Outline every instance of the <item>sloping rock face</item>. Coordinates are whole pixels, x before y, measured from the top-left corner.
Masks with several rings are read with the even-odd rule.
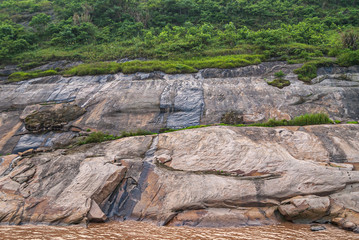
[[[329,114],[331,118],[341,120],[358,120],[359,110],[359,67],[342,68],[336,67],[318,69],[318,76],[310,86],[299,81],[293,71],[301,65],[289,65],[283,62],[269,62],[257,65],[228,70],[214,69],[205,69],[195,74],[168,75],[160,72],[150,73],[140,73],[127,75],[121,74],[94,76],[72,77],[50,76],[17,83],[0,84],[0,154],[16,153],[32,148],[50,147],[59,142],[64,142],[78,134],[72,127],[80,131],[88,129],[104,131],[117,135],[120,131],[142,129],[157,131],[162,128],[179,128],[193,125],[218,123],[232,114],[236,122],[253,122],[266,120],[270,118],[288,119],[305,113],[324,112]],[[284,72],[291,85],[282,89],[268,85],[267,81],[274,80],[274,74],[280,70]],[[75,110],[74,118],[63,119],[55,113],[61,109]],[[40,116],[53,116],[50,123],[42,120]],[[26,120],[33,120],[29,125]],[[53,132],[40,133],[45,130]]]
[[[150,220],[162,225],[184,225],[208,227],[272,224],[287,220],[297,222],[333,222],[347,229],[357,231],[359,224],[359,173],[354,167],[359,161],[359,125],[322,125],[320,126],[264,128],[253,127],[243,128],[219,126],[180,131],[152,136],[132,137],[99,144],[90,144],[71,149],[60,149],[53,152],[41,153],[25,157],[7,156],[0,166],[0,221],[8,223],[40,223],[61,224],[84,223],[91,221],[103,221],[107,218],[114,218],[124,220]]]

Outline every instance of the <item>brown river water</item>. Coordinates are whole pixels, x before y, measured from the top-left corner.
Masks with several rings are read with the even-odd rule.
[[[49,226],[36,226],[32,225],[18,226],[0,226],[0,240],[13,239],[30,239],[34,240],[43,239],[59,240],[66,239],[132,239],[140,240],[159,239],[214,239],[218,240],[225,239],[241,239],[246,240],[271,239],[295,239],[326,240],[331,239],[350,240],[359,239],[359,234],[342,230],[330,225],[325,225],[326,230],[318,232],[312,232],[309,225],[291,224],[287,223],[282,225],[235,228],[202,228],[180,227],[162,227],[156,226],[150,223],[128,221],[124,222],[111,222],[104,224],[90,224],[88,228],[76,226],[65,227]]]

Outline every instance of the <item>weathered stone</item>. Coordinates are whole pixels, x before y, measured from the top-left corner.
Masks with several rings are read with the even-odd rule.
[[[23,152],[19,152],[18,154],[23,157],[26,156],[30,155],[34,153],[34,149],[29,149]]]
[[[310,227],[311,231],[322,231],[327,229],[323,226],[321,225],[320,225],[314,225]]]
[[[352,231],[358,226],[352,222],[348,221],[346,222],[344,222],[341,226],[342,228],[348,230]]]
[[[85,145],[74,150],[69,150],[67,153],[62,150],[51,152],[39,153],[30,158],[26,158],[18,162],[7,175],[0,176],[0,216],[3,222],[18,224],[27,223],[70,224],[87,223],[89,216],[92,221],[101,221],[106,219],[92,202],[100,203],[109,197],[121,183],[126,172],[126,167],[114,165],[108,160],[114,158],[121,150],[127,152],[127,157],[131,158],[130,152],[136,152],[132,155],[136,159],[138,154],[142,154],[147,150],[148,146],[151,142],[152,137],[136,137],[123,142],[123,139],[107,143],[105,152],[103,145],[89,147]]]
[[[304,197],[300,196],[283,201],[279,207],[280,213],[288,220],[296,222],[304,222],[306,223],[315,221],[320,219],[327,215],[329,211],[330,203],[329,197],[321,197],[310,195]]]
[[[88,217],[89,221],[92,222],[105,222],[107,220],[107,216],[105,215],[97,204],[93,199],[91,202],[91,207],[87,217]]]
[[[284,218],[297,222],[338,222],[340,227],[346,222],[351,222],[357,226],[359,222],[359,214],[355,207],[355,201],[359,202],[359,172],[340,164],[331,163],[334,146],[344,162],[356,161],[358,154],[358,125],[324,125],[320,126],[264,128],[253,127],[243,128],[223,126],[216,126],[166,133],[155,136],[145,136],[131,137],[98,144],[89,144],[67,149],[61,149],[51,152],[35,153],[32,157],[20,159],[6,169],[7,173],[0,176],[0,216],[3,222],[20,224],[25,223],[35,223],[64,224],[85,223],[90,219],[94,221],[105,221],[101,211],[109,218],[115,217],[119,219],[150,220],[162,225],[185,225],[209,227],[218,226],[238,226],[280,223]]]
[[[34,79],[19,83],[1,84],[0,110],[4,110],[0,113],[0,152],[7,153],[12,151],[18,140],[17,131],[22,131],[20,119],[24,119],[29,115],[34,116],[26,121],[27,129],[38,131],[46,129],[62,129],[67,121],[58,121],[52,122],[41,120],[48,109],[56,108],[61,105],[71,103],[87,110],[85,114],[76,117],[77,113],[73,114],[75,125],[82,129],[90,128],[113,134],[117,134],[121,131],[144,129],[157,131],[162,128],[179,128],[194,125],[219,123],[224,114],[233,111],[243,115],[243,122],[253,122],[266,120],[270,118],[285,119],[290,119],[301,114],[312,112],[326,112],[334,119],[343,120],[357,120],[359,99],[358,68],[327,68],[318,76],[313,85],[308,85],[298,80],[293,70],[301,66],[297,64],[289,65],[283,62],[269,62],[257,65],[234,69],[205,69],[195,74],[186,74],[170,75],[162,73],[139,73],[127,75],[121,74],[93,76],[71,77],[52,76]],[[283,89],[277,89],[268,85],[265,79],[273,76],[273,72],[281,70],[286,73],[291,85]],[[345,81],[337,77],[338,73],[347,77]],[[33,115],[32,111],[37,111],[37,118]],[[334,155],[338,162],[341,158]],[[52,119],[52,115],[45,118]]]

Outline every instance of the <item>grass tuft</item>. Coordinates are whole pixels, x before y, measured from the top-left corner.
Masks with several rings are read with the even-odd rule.
[[[268,85],[274,86],[281,89],[285,87],[290,85],[291,84],[289,80],[287,80],[279,78],[280,79],[275,79],[272,81],[268,82],[267,81]]]
[[[109,62],[82,64],[65,71],[64,75],[69,76],[80,75],[78,76],[87,75],[112,74],[119,72],[122,72],[128,74],[139,72],[146,72],[161,71],[168,74],[191,73],[198,72],[199,69],[208,68],[230,68],[241,67],[249,65],[258,64],[264,59],[264,55],[226,55],[228,56],[206,57],[200,57],[189,60],[153,60],[143,61],[137,60],[123,63]]]
[[[24,72],[17,72],[13,73],[8,77],[8,81],[11,82],[17,82],[35,78],[47,76],[59,74],[58,73],[56,70],[48,70],[46,71],[42,71]]]
[[[154,133],[146,130],[142,130],[140,129],[134,132],[126,132],[124,131],[118,136],[105,133],[98,131],[100,132],[94,132],[90,133],[87,137],[82,140],[78,141],[77,145],[82,145],[92,143],[100,143],[106,141],[120,139],[125,137],[136,136],[152,135],[157,133]]]

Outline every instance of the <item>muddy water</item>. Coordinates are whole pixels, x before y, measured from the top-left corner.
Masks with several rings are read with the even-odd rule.
[[[0,239],[49,239],[53,240],[72,239],[134,239],[138,240],[161,239],[214,239],[218,240],[225,239],[261,240],[270,239],[295,239],[326,240],[331,239],[350,240],[359,239],[359,234],[354,233],[339,229],[330,225],[326,225],[326,230],[318,232],[311,232],[308,225],[299,225],[289,224],[273,226],[248,227],[238,228],[201,228],[179,227],[159,227],[149,223],[128,221],[126,222],[112,222],[104,224],[91,224],[88,228],[72,226],[68,227],[40,226],[27,225],[25,226],[0,226]]]

